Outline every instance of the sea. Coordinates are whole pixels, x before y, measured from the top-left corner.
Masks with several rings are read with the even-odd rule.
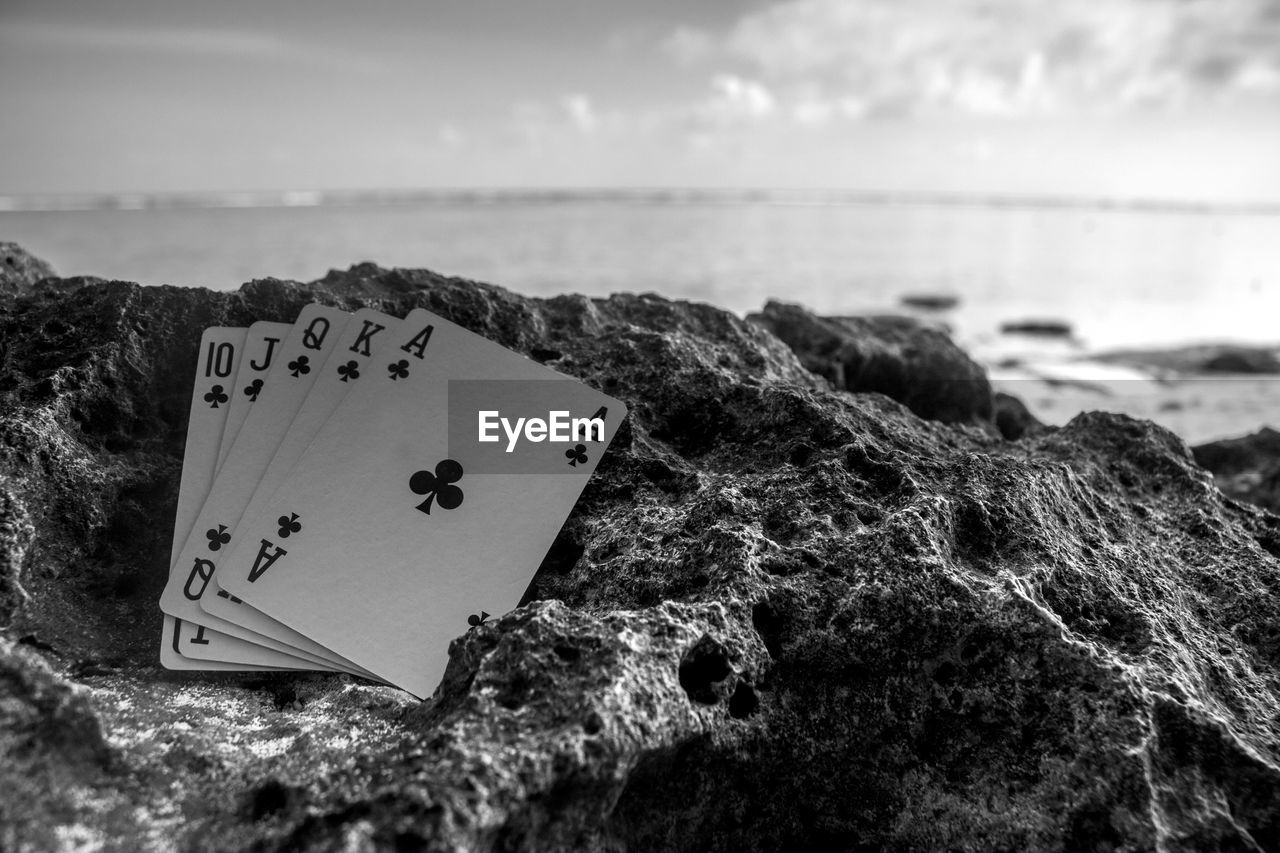
[[[496,283],[523,294],[643,292],[711,303],[743,315],[772,300],[802,304],[822,314],[919,313],[925,320],[945,325],[962,344],[990,366],[1047,359],[1069,364],[1108,349],[1213,342],[1280,343],[1280,207],[1163,202],[821,192],[595,191],[449,191],[421,193],[286,193],[0,198],[0,240],[13,240],[51,263],[60,275],[88,274],[147,283],[231,290],[256,277],[309,281],[364,260]],[[1053,324],[1069,333],[1050,340],[1005,334],[1001,327],[1030,320]],[[922,295],[954,306],[941,311],[911,307]],[[1199,433],[1239,432],[1234,423]]]

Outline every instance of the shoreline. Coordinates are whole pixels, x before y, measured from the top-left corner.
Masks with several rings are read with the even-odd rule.
[[[1082,411],[1104,410],[1146,419],[1167,427],[1190,445],[1244,436],[1280,423],[1280,364],[1275,347],[1197,344],[1174,347],[1112,349],[1066,357],[1043,356],[1004,360],[993,365],[982,360],[994,389],[1018,396],[1035,416],[1047,424],[1060,426]]]
[[[901,318],[942,333],[983,369],[994,391],[1017,397],[1034,417],[1046,425],[1061,427],[1078,414],[1093,411],[1113,412],[1151,421],[1171,430],[1191,446],[1247,436],[1263,429],[1280,425],[1280,339],[1265,342],[1243,339],[1191,339],[1183,341],[1092,346],[1075,336],[1070,322],[1049,317],[1031,324],[1061,326],[1063,331],[1046,334],[986,331],[977,333],[958,322],[954,305],[942,310],[908,308],[862,313],[852,316],[890,320]]]

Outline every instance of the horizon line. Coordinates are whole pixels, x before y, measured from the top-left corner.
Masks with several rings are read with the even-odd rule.
[[[1201,214],[1280,215],[1280,201],[1206,201],[1182,198],[950,191],[795,188],[639,188],[635,187],[593,188],[558,187],[536,188],[471,188],[456,188],[208,191],[0,193],[0,212],[34,212],[178,209],[214,209],[390,205],[422,203],[449,205],[540,204],[594,202],[625,202],[643,204],[769,204],[809,206],[973,206],[1001,209],[1046,209]]]

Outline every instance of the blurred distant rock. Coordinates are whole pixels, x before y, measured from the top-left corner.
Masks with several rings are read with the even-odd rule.
[[[1026,320],[1004,322],[1000,326],[1000,333],[1010,335],[1026,335],[1038,337],[1059,338],[1070,338],[1072,334],[1072,326],[1066,321],[1047,319],[1030,319]]]
[[[1204,360],[1203,369],[1207,372],[1243,374],[1280,374],[1280,361],[1273,350],[1257,348],[1230,347]]]
[[[772,305],[757,325],[711,306],[640,296],[527,298],[495,286],[364,263],[309,284],[260,279],[233,293],[61,279],[0,300],[0,850],[578,851],[937,850],[1100,851],[1275,850],[1280,819],[1280,517],[1223,497],[1178,437],[1146,421],[1091,412],[1056,430],[1028,427],[1016,444],[994,435],[992,393],[980,371],[944,337],[893,320],[831,320]],[[342,675],[179,675],[158,668],[159,613],[199,332],[207,326],[290,319],[308,301],[392,311],[426,308],[626,401],[631,413],[547,555],[520,607],[456,637],[442,685],[429,702]]]
[[[951,294],[934,294],[923,293],[919,294],[905,294],[899,298],[903,306],[924,311],[945,311],[953,309],[959,305],[960,301],[959,297]]]
[[[1218,486],[1231,497],[1263,507],[1280,514],[1280,432],[1265,427],[1256,433],[1238,438],[1218,441],[1194,447],[1193,454],[1198,463],[1213,473]]]
[[[1274,346],[1247,346],[1223,344],[1205,344],[1169,348],[1125,349],[1109,351],[1089,356],[1093,360],[1161,373],[1185,375],[1210,374],[1280,374],[1280,349]]]
[[[1041,421],[1035,417],[1020,398],[1005,392],[994,392],[995,423],[1002,437],[1011,440],[1019,440],[1030,432],[1046,427]]]
[[[24,290],[42,279],[54,276],[54,271],[48,263],[32,255],[16,243],[0,241],[0,294],[9,293],[16,293]]]
[[[798,305],[770,301],[759,314],[751,314],[748,319],[763,326],[792,348],[806,368],[828,379],[836,388],[853,392],[878,392],[902,403],[922,418],[950,423],[991,423],[994,412],[992,390],[984,370],[942,331],[907,317],[821,317]]]

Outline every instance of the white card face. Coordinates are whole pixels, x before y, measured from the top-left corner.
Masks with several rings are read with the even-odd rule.
[[[260,511],[284,480],[346,395],[360,383],[371,381],[370,372],[382,366],[377,361],[399,336],[402,320],[369,308],[356,312],[340,335],[335,353],[320,374],[259,481],[243,517],[252,517]],[[309,639],[251,607],[231,597],[205,594],[199,602],[205,612],[254,632],[296,647],[306,647]],[[217,585],[221,575],[215,574],[213,583]]]
[[[186,622],[236,636],[270,648],[280,648],[276,642],[245,635],[239,626],[226,626],[200,609],[197,601],[207,590],[218,559],[226,553],[236,524],[272,454],[329,355],[350,315],[333,308],[311,304],[304,308],[273,361],[263,387],[227,457],[181,551],[161,599],[161,610]],[[310,649],[287,650],[313,659],[324,660]],[[201,652],[184,646],[184,655],[197,656]]]
[[[188,422],[170,562],[171,570],[189,534],[213,481],[220,442],[233,400],[237,373],[243,354],[248,329],[229,327],[212,327],[204,331],[200,344]]]
[[[222,434],[215,471],[220,469],[253,404],[261,396],[269,370],[285,339],[292,329],[290,324],[265,321],[258,321],[249,327],[234,383],[231,388],[227,421]]]
[[[257,515],[244,518],[219,580],[226,590],[359,665],[424,699],[436,687],[446,665],[449,641],[488,616],[515,607],[627,411],[621,403],[420,308],[404,319],[397,347],[337,409],[287,479]],[[476,444],[476,414],[461,406],[452,413],[472,443],[450,440],[450,395],[464,384],[470,391],[469,400],[501,412],[512,396],[546,406],[547,421],[555,411],[599,417],[601,431],[578,443],[527,438],[506,455],[502,444]]]
[[[242,360],[247,331],[243,328],[211,327],[203,333],[197,357],[197,368],[193,389],[170,559],[170,569],[190,531],[212,483],[219,446],[230,406],[238,363]],[[193,628],[166,614],[161,639],[160,657],[162,665],[171,670],[260,670],[274,668],[298,668],[305,665],[294,657],[277,654],[264,655],[262,649],[207,630]],[[181,650],[184,644],[202,651],[209,650],[216,657],[206,660],[197,660],[184,656]]]

